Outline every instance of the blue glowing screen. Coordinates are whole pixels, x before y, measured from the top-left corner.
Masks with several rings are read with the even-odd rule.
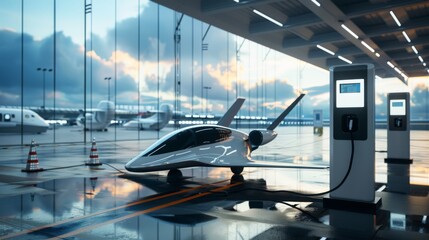
[[[340,84],[340,93],[360,93],[360,83],[348,83],[346,84]]]
[[[392,107],[403,107],[403,102],[392,102]]]

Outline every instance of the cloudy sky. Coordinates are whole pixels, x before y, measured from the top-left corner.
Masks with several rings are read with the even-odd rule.
[[[207,51],[201,51],[201,37],[209,26],[185,15],[182,23],[181,34],[181,107],[183,112],[208,112],[216,114],[224,112],[237,96],[248,98],[241,114],[246,115],[276,114],[293,100],[301,91],[308,93],[302,102],[302,112],[305,117],[311,117],[314,109],[323,109],[327,116],[329,109],[329,72],[285,55],[227,33],[214,27],[210,28],[204,41],[209,46]],[[107,99],[108,83],[110,82],[111,99],[116,99],[117,105],[136,105],[138,101],[144,106],[156,106],[158,97],[163,102],[173,103],[174,97],[174,12],[145,0],[140,0],[140,9],[138,0],[118,1],[116,16],[117,21],[115,30],[115,0],[94,0],[92,4],[92,15],[88,15],[87,22],[87,90],[88,106],[95,107],[99,100]],[[21,105],[21,71],[22,61],[21,52],[23,48],[24,106],[43,106],[43,88],[45,92],[46,108],[54,105],[58,107],[82,108],[84,100],[83,94],[84,90],[84,1],[56,0],[56,58],[55,75],[51,72],[45,72],[45,89],[42,83],[43,75],[37,68],[53,68],[54,61],[53,8],[52,0],[24,0],[24,44],[22,49],[21,40],[21,1],[9,0],[1,0],[0,8],[0,105]],[[428,119],[428,77],[422,78],[410,78],[408,86],[396,78],[376,80],[377,117],[383,117],[387,112],[386,102],[387,92],[400,92],[407,91],[411,92],[412,119]],[[140,12],[140,45],[138,41],[138,18]],[[105,77],[112,77],[111,81],[106,81]],[[210,87],[207,91],[202,87]],[[55,77],[55,92],[53,81]]]

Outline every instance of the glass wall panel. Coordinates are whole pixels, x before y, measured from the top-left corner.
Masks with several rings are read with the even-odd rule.
[[[52,1],[46,0],[38,1],[23,1],[23,30],[24,34],[23,39],[22,54],[23,84],[23,107],[28,107],[39,112],[41,116],[47,120],[52,120],[48,113],[55,109],[55,93],[54,89],[55,81],[54,54],[54,6]],[[23,134],[23,143],[30,143],[33,138],[40,143],[54,142],[55,134],[40,136],[33,136],[29,134]],[[35,113],[23,112],[23,123],[26,125],[35,119]]]
[[[329,81],[328,71],[319,68],[187,16],[146,0],[21,0],[1,0],[0,5],[1,20],[0,25],[0,66],[1,74],[0,105],[30,108],[50,122],[50,129],[44,134],[15,134],[0,144],[28,144],[32,138],[41,143],[77,142],[90,141],[93,137],[101,141],[127,140],[157,138],[188,120],[185,116],[199,115],[204,117],[193,120],[207,120],[204,116],[209,115],[221,116],[237,97],[243,97],[247,99],[240,113],[239,126],[250,129],[249,118],[276,117],[301,91],[307,94],[300,104],[288,117],[311,119],[314,108],[322,109],[328,119]],[[159,131],[141,131],[136,128],[130,130],[124,127],[124,123],[141,115],[147,116],[149,111],[159,110],[162,104],[170,104],[178,112],[176,124]],[[99,103],[106,100],[113,102],[115,121],[103,131],[83,131],[83,127],[96,129],[94,120],[102,119]],[[411,111],[421,121],[427,120],[428,112],[427,102],[415,97]],[[427,99],[427,83],[415,80],[409,82],[412,95]],[[386,102],[386,93],[379,87],[381,93],[377,95],[381,102]],[[385,106],[380,102],[377,112],[384,112]]]
[[[22,76],[23,72],[22,65],[22,51],[21,44],[24,39],[22,34],[21,3],[22,2],[10,0],[0,1],[0,16],[4,16],[0,21],[0,107],[2,107],[0,124],[6,124],[4,116],[6,114],[14,114],[6,109],[2,106],[13,106],[20,114],[20,107],[22,104]],[[23,137],[20,133],[20,129],[18,129],[16,134],[12,135],[7,133],[0,133],[0,135],[7,135],[0,138],[0,145],[16,144],[20,144]],[[1,131],[6,132],[6,130]]]
[[[67,142],[83,142],[85,133],[82,126],[75,125],[83,117],[79,111],[84,109],[84,88],[85,84],[84,73],[84,24],[85,20],[84,1],[62,0],[57,0],[55,9],[56,13],[55,21],[56,25],[55,52],[54,56],[55,64],[55,108],[50,117],[58,122],[53,122],[53,128],[46,133],[46,135],[54,134],[54,142],[58,143]]]

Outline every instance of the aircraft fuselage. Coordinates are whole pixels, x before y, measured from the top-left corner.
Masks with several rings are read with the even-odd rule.
[[[241,166],[238,162],[242,162],[243,159],[250,160],[251,146],[248,141],[248,134],[234,129],[217,125],[199,125],[187,127],[174,131],[160,139],[144,151],[127,163],[125,167],[128,171],[137,172],[145,172],[166,170],[198,166],[232,167]],[[237,161],[237,166],[233,163]]]

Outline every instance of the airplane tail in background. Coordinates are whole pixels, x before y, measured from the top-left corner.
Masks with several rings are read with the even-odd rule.
[[[83,114],[77,117],[76,121],[79,126],[84,126],[86,125],[85,131],[88,130],[107,131],[107,129],[109,125],[114,118],[115,114],[115,107],[114,103],[110,101],[103,100],[97,105],[97,109],[92,110],[91,112],[87,112],[84,117]]]
[[[172,118],[173,114],[171,107],[169,104],[164,104],[160,106],[160,110],[157,114],[159,115],[154,117],[159,121],[158,123],[153,125],[152,129],[157,130],[159,130],[165,127],[169,122]]]
[[[100,126],[103,126],[104,124],[104,128],[108,127],[108,126],[111,122],[111,120],[113,120],[115,112],[115,107],[113,103],[114,102],[106,101],[100,101],[98,105],[97,104],[97,109],[99,109],[99,111],[96,111],[94,114],[95,122],[100,124]]]

